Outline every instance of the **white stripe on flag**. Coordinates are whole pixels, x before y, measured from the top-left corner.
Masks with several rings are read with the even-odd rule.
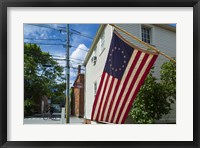
[[[106,73],[104,78],[103,83],[101,88],[99,97],[98,98],[97,97],[98,101],[96,105],[95,112],[94,113],[93,120],[96,120],[96,118],[98,111],[101,99],[104,87],[106,87],[103,85],[105,85],[108,74]]]
[[[106,88],[105,94],[104,95],[102,99],[103,99],[102,102],[102,104],[100,109],[99,122],[101,119],[101,117],[104,105],[108,92],[109,88],[113,86],[110,86],[112,78],[114,77],[110,76],[109,75],[108,82]]]
[[[131,102],[132,97],[135,92],[135,90],[137,87],[141,79],[147,68],[153,57],[153,55],[149,55],[148,59],[147,60],[140,73],[134,85],[133,89],[132,89],[130,94],[129,95],[127,102],[123,108],[122,114],[121,114],[120,118],[119,123],[121,123],[125,113],[128,107],[130,100]]]
[[[116,105],[117,101],[118,98],[120,93],[123,86],[123,84],[130,68],[137,54],[138,50],[134,50],[134,51],[130,59],[125,71],[120,83],[119,88],[115,97],[114,100],[111,111],[111,113],[110,113],[108,121],[111,122],[112,117],[113,115],[114,109]]]
[[[119,80],[115,78],[114,81],[110,95],[108,101],[106,105],[106,107],[103,117],[103,121],[105,121],[107,116],[108,110],[109,109],[112,98],[116,85],[118,81]]]
[[[130,88],[131,82],[133,81],[133,77],[134,79],[136,72],[137,74],[138,69],[141,64],[142,60],[144,59],[145,53],[142,53],[138,61],[137,62],[137,63],[134,68],[132,72],[131,70],[131,75],[128,80],[128,83],[127,83],[125,88],[123,92],[123,94],[121,98],[117,98],[120,99],[120,102],[117,108],[117,110],[115,114],[115,116],[113,122],[115,123],[117,119],[118,115],[124,100],[129,88]]]

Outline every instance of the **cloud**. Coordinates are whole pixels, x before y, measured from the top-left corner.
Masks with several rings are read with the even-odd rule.
[[[77,69],[75,68],[78,68],[78,65],[82,65],[83,62],[87,54],[87,52],[83,50],[88,50],[88,48],[83,44],[79,44],[79,46],[74,50],[70,56],[70,60],[71,64],[70,63],[71,68],[70,71],[70,75],[71,81],[75,82],[74,81],[77,75]],[[80,68],[83,69],[83,68],[84,67]]]
[[[70,56],[70,58],[71,60],[76,62],[79,63],[83,63],[84,60],[87,54],[87,52],[83,50],[88,50],[88,48],[83,44],[79,44],[79,45],[73,52]]]

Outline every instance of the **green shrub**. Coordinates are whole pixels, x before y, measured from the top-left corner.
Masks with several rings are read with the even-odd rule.
[[[140,90],[133,104],[131,111],[130,110],[129,115],[133,118],[136,123],[141,124],[145,124],[154,123],[155,120],[159,120],[162,116],[168,114],[171,110],[171,104],[175,102],[176,96],[176,64],[170,61],[165,63],[161,66],[161,78],[159,82],[153,75],[154,71],[152,70],[155,68],[152,68],[151,72],[150,72]]]

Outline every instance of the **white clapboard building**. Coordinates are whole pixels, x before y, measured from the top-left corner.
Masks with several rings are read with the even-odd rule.
[[[91,119],[92,108],[94,100],[100,80],[105,64],[107,56],[111,41],[112,35],[114,28],[107,24],[101,24],[98,31],[86,57],[83,64],[86,68],[85,77],[85,104],[84,119]],[[114,24],[123,29],[142,40],[152,45],[158,49],[171,57],[176,57],[176,28],[170,25],[164,24]],[[164,117],[159,122],[167,123],[172,122],[170,123],[175,123],[176,119],[176,106],[177,105],[173,104],[173,109],[170,114]],[[160,67],[164,62],[168,60],[164,57],[160,55],[157,60],[155,64],[155,76],[159,79],[160,72]],[[123,37],[137,46],[141,48],[146,49],[143,45],[139,43],[123,33],[117,30]]]

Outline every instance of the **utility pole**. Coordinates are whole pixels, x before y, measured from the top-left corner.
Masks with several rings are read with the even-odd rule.
[[[65,106],[66,110],[66,123],[69,123],[70,122],[69,117],[70,113],[69,115],[70,107],[70,101],[69,103],[70,99],[69,101],[70,96],[69,91],[70,84],[69,79],[70,81],[69,77],[70,79],[70,71],[69,56],[70,41],[69,34],[70,36],[69,31],[69,25],[68,23],[66,27],[67,31],[66,29],[67,33],[67,39],[66,54],[66,108]]]

